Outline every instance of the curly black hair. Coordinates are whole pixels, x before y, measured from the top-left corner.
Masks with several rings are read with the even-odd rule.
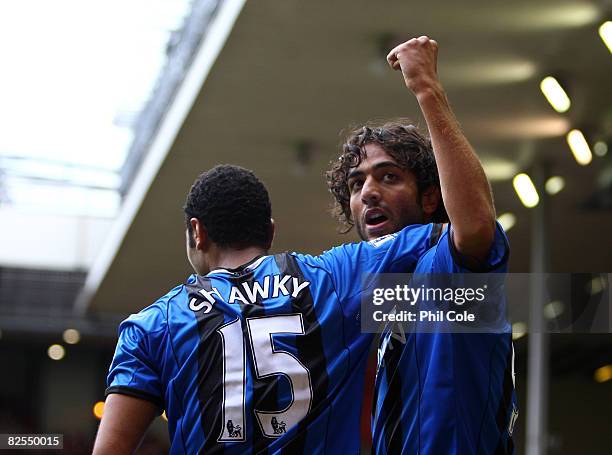
[[[347,228],[342,232],[349,232],[354,224],[350,209],[350,193],[348,185],[348,176],[351,169],[357,167],[366,156],[365,145],[372,143],[378,145],[390,155],[399,165],[402,169],[411,171],[415,175],[419,196],[431,186],[440,188],[439,177],[430,139],[421,134],[416,127],[401,119],[378,124],[370,123],[354,130],[348,135],[341,147],[342,151],[338,159],[332,162],[329,169],[326,173],[326,181],[329,189],[334,198],[333,216]],[[448,218],[442,200],[432,217],[432,222],[447,222]]]
[[[201,174],[193,184],[183,207],[185,215],[186,225],[189,232],[190,246],[195,247],[192,227],[189,220],[195,217],[204,224],[211,239],[221,247],[243,248],[253,246],[268,247],[271,239],[271,204],[268,192],[263,183],[249,170],[238,166],[225,164],[217,166]]]

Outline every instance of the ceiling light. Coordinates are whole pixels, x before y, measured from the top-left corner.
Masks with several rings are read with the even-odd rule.
[[[612,21],[606,21],[606,22],[602,24],[599,28],[599,35],[606,45],[611,53],[612,53]]]
[[[586,165],[590,163],[592,159],[592,154],[588,144],[583,134],[580,130],[575,129],[570,131],[567,135],[567,141],[574,156],[577,162],[581,165]]]
[[[506,232],[510,230],[516,223],[516,217],[513,213],[507,212],[498,216],[497,220],[501,225],[502,227]]]
[[[554,319],[561,315],[564,310],[564,304],[560,301],[553,301],[544,306],[543,310],[544,314],[547,319]]]
[[[105,403],[101,401],[94,403],[93,409],[93,413],[94,415],[97,419],[101,419],[103,415],[104,407]]]
[[[74,329],[66,329],[63,333],[63,337],[64,341],[68,344],[77,344],[80,340],[80,334],[78,330]]]
[[[598,156],[600,157],[604,157],[607,153],[608,151],[608,147],[606,142],[602,141],[599,141],[594,144],[593,149],[594,153]]]
[[[602,383],[612,379],[612,365],[608,364],[597,369],[594,373],[594,378],[596,382]]]
[[[527,324],[523,322],[517,322],[512,324],[512,339],[515,340],[521,338],[526,335],[527,331]]]
[[[554,77],[548,76],[541,81],[540,88],[542,92],[548,101],[555,110],[560,113],[566,112],[570,108],[571,102],[565,91],[559,83]]]
[[[489,6],[495,2],[484,3],[465,19],[470,26],[495,30],[517,30],[523,33],[527,30],[539,31],[583,27],[597,22],[601,16],[601,8],[593,2],[587,3],[574,0],[558,2],[553,9],[548,2],[533,2],[529,3],[517,2],[506,2],[506,4],[496,4]],[[459,6],[454,6],[457,15],[461,15],[465,11]],[[453,4],[449,1],[448,8]]]
[[[545,184],[545,188],[548,194],[554,195],[560,192],[564,188],[565,184],[565,180],[560,176],[553,176],[548,179]]]
[[[567,133],[570,128],[569,120],[555,113],[550,112],[549,114],[536,116],[519,116],[515,114],[508,114],[500,117],[482,116],[475,118],[467,118],[461,123],[468,128],[474,130],[479,138],[500,140],[501,139],[536,139],[563,136]]]
[[[533,62],[526,60],[511,57],[503,58],[496,57],[488,58],[485,56],[477,61],[467,61],[463,60],[459,61],[445,63],[444,73],[446,76],[446,82],[450,85],[465,85],[469,86],[480,85],[493,84],[514,83],[528,80],[535,76],[537,72],[537,67]]]
[[[587,285],[587,290],[590,294],[591,295],[595,295],[600,293],[606,289],[606,285],[607,283],[603,276],[599,275],[591,280]]]
[[[539,202],[539,196],[534,184],[529,176],[524,173],[522,173],[515,176],[513,180],[513,185],[515,190],[521,201],[526,207],[531,208],[535,207]]]
[[[483,158],[481,162],[487,176],[490,181],[502,181],[511,179],[518,171],[517,164],[509,160],[496,157],[490,158]]]
[[[49,347],[47,352],[49,357],[53,360],[60,360],[64,358],[65,354],[65,350],[62,345],[56,344],[54,344]]]

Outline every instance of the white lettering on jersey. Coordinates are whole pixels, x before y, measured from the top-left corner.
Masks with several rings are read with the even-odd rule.
[[[293,278],[289,275],[284,275],[281,280],[279,275],[275,275],[274,277],[272,298],[277,298],[281,292],[284,296],[289,295],[289,291],[286,289],[285,285],[290,278]]]
[[[296,298],[311,284],[309,281],[302,281],[298,278],[290,275],[276,275],[272,276],[265,276],[262,282],[244,282],[239,286],[232,286],[227,301],[230,305],[239,302],[243,304],[252,304],[256,303],[258,299],[263,300],[271,297],[276,298],[281,295]],[[205,313],[210,312],[215,301],[215,297],[219,300],[223,300],[217,288],[212,288],[211,292],[202,289],[198,292],[206,299],[202,302],[198,303],[198,299],[192,298],[189,304],[189,308],[194,311],[199,311],[203,309]],[[291,282],[291,292],[286,287]],[[272,286],[270,282],[272,279]]]
[[[201,294],[212,304],[216,303],[215,302],[213,295],[216,295],[221,300],[221,296],[217,288],[213,287],[211,291],[207,291],[204,289],[202,289],[198,292]]]
[[[292,279],[293,287],[294,289],[292,294],[291,294],[293,298],[297,297],[302,289],[303,289],[310,285],[310,281],[306,281],[301,283],[300,284],[298,278],[294,277]]]
[[[247,296],[251,303],[255,303],[257,300],[257,295],[260,295],[262,299],[268,298],[269,292],[269,285],[270,277],[265,275],[263,282],[263,286],[258,282],[253,282],[251,287],[249,287],[249,283],[246,282],[242,283],[245,292]]]
[[[236,300],[240,300],[243,304],[248,304],[249,302],[247,301],[242,293],[238,287],[234,286],[232,286],[228,303],[232,304],[236,302]]]
[[[211,291],[206,291],[205,289],[201,289],[199,292],[203,297],[204,295],[205,300],[198,304],[196,298],[193,298],[190,300],[189,307],[192,311],[199,311],[203,309],[205,314],[209,313],[212,309],[212,306],[215,302],[213,295],[216,295],[221,300],[221,295],[217,289],[213,287]]]

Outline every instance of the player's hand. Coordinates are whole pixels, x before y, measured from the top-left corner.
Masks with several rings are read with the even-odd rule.
[[[391,50],[387,56],[387,60],[391,68],[395,70],[401,70],[406,86],[416,95],[433,85],[439,84],[437,73],[437,63],[438,45],[436,41],[426,36],[412,39],[397,46]]]

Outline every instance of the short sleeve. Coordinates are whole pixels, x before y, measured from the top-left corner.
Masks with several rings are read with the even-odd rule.
[[[453,240],[453,235],[452,226],[444,232],[435,248],[435,250],[432,260],[430,272],[467,273],[475,273],[506,272],[509,255],[509,244],[505,233],[499,223],[496,223],[496,229],[493,243],[487,257],[476,268],[468,266],[465,259],[456,249]]]
[[[155,351],[158,346],[158,341],[165,331],[166,325],[159,313],[159,309],[150,307],[139,314],[133,315],[121,323],[119,330],[119,337],[107,380],[106,396],[113,393],[117,393],[131,396],[149,401],[157,405],[161,411],[164,407],[163,393],[159,371],[159,366],[157,365]]]
[[[494,239],[488,254],[484,261],[480,263],[478,268],[470,267],[466,264],[461,255],[455,248],[452,239],[452,229],[446,229],[436,246],[431,248],[422,258],[416,268],[413,278],[419,284],[431,289],[444,288],[486,289],[483,299],[476,299],[460,302],[454,298],[451,308],[451,303],[437,299],[427,302],[421,303],[422,309],[437,310],[444,308],[467,310],[477,315],[477,324],[472,326],[473,331],[477,329],[483,332],[505,333],[509,327],[506,312],[506,300],[504,287],[509,255],[509,244],[502,227],[497,223]],[[432,324],[426,321],[424,331],[432,331],[439,330],[437,323]],[[453,330],[459,329],[461,324],[455,325],[451,324]]]

